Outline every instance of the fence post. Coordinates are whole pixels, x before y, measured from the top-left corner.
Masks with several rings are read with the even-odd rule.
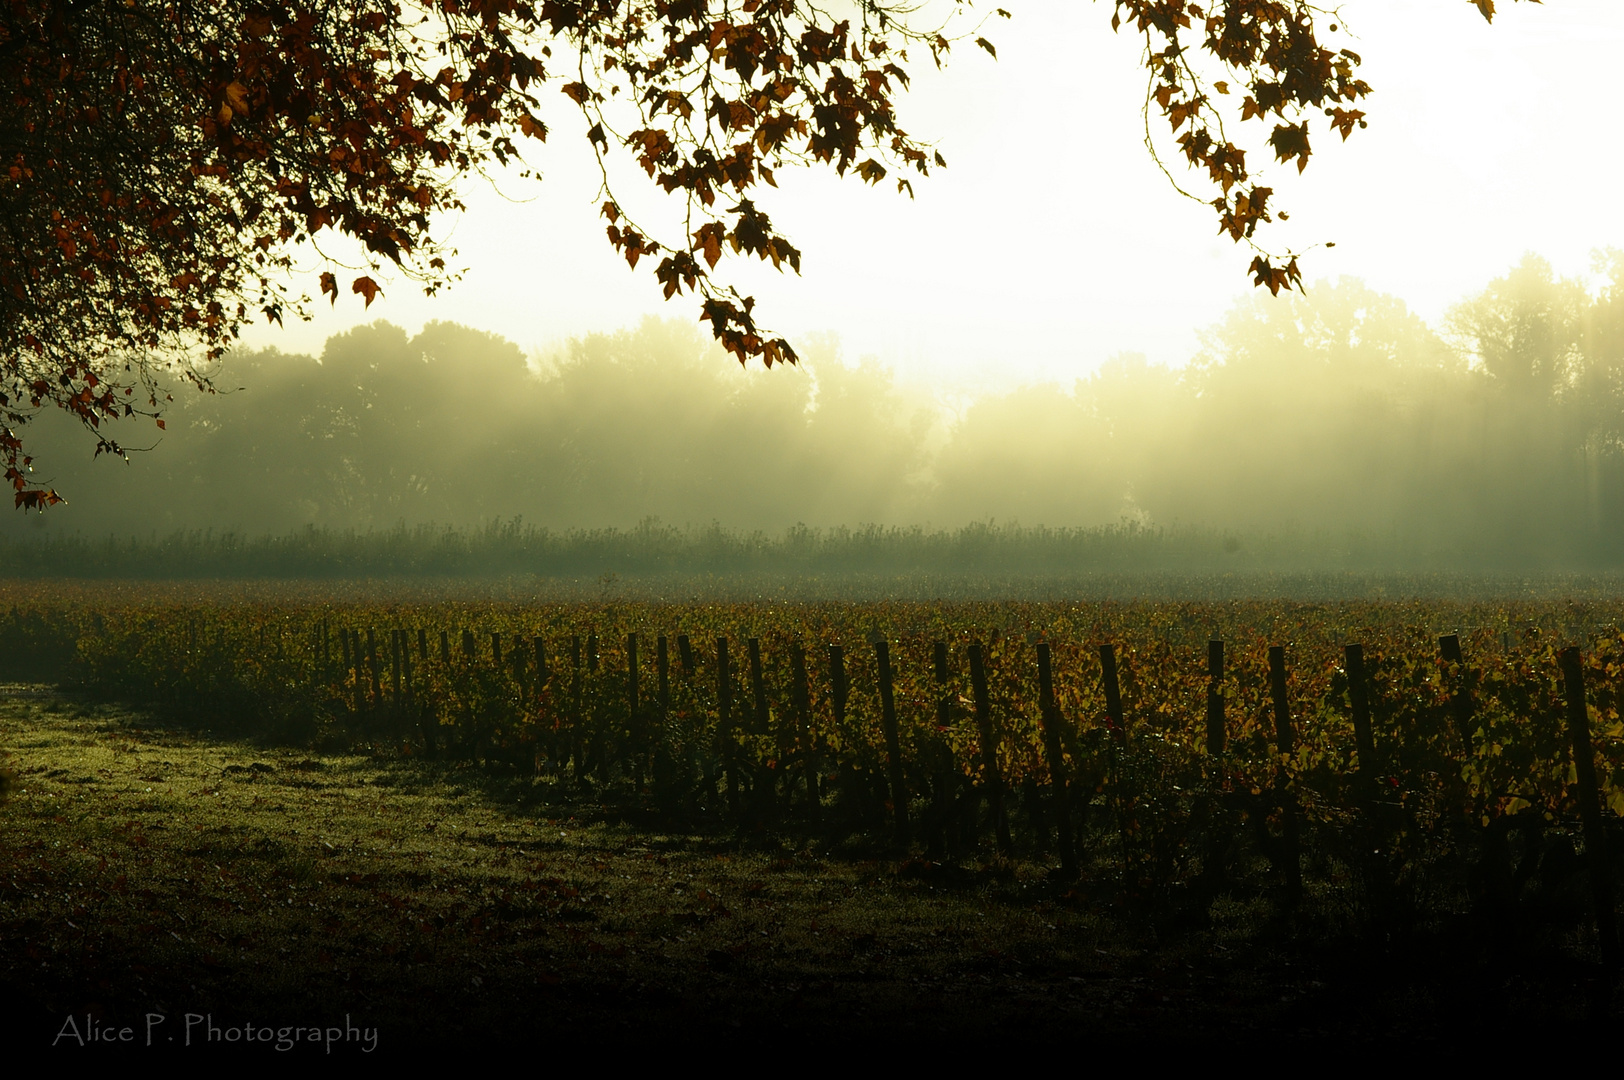
[[[1301,878],[1299,825],[1295,798],[1288,785],[1288,776],[1283,769],[1277,772],[1275,788],[1282,815],[1283,851],[1281,869],[1287,907],[1294,907],[1300,902],[1302,885]],[[1270,687],[1275,723],[1275,738],[1277,751],[1283,758],[1294,754],[1294,734],[1289,705],[1284,646],[1270,646],[1269,651]]]
[[[1106,698],[1108,726],[1112,729],[1113,736],[1119,741],[1126,739],[1125,721],[1122,705],[1114,645],[1110,643],[1105,643],[1100,646],[1103,685]]]
[[[752,782],[750,815],[754,827],[760,828],[765,821],[776,817],[777,781],[777,756],[769,763],[760,762],[752,754],[751,765]],[[779,736],[772,728],[759,638],[747,638],[753,701],[753,734]]]
[[[656,653],[658,692],[661,712],[662,716],[670,710],[670,675],[668,641],[666,635],[658,635]]]
[[[910,798],[903,765],[894,700],[893,678],[888,641],[881,639],[874,643],[877,662],[883,736],[886,742],[896,841],[899,846],[907,846],[909,833],[908,806]]]
[[[403,648],[401,638],[405,632],[395,627],[391,632],[391,681],[392,687],[391,708],[398,718],[402,713],[402,664],[401,655]]]
[[[493,667],[500,672],[502,665],[502,655],[501,636],[500,632],[494,631],[490,633]]]
[[[525,648],[525,640],[522,634],[514,634],[509,649],[508,662],[519,685],[519,695],[520,709],[522,713],[531,699],[529,666]]]
[[[434,711],[420,704],[415,695],[412,662],[410,649],[406,648],[404,657],[405,661],[406,689],[409,701],[416,716],[417,727],[423,743],[425,757],[430,760],[434,760],[438,754],[436,731],[438,724]],[[427,631],[420,627],[417,632],[419,647],[419,662],[427,663]]]
[[[1004,785],[997,759],[998,739],[993,725],[982,646],[978,642],[968,646],[972,686],[980,740],[981,756],[998,849],[1001,854],[1007,855],[1013,850],[1004,802]]]
[[[1121,753],[1126,747],[1127,737],[1114,644],[1103,642],[1100,646],[1103,686],[1106,698],[1107,727],[1111,737],[1108,758],[1111,798],[1120,838],[1123,878],[1125,882],[1132,878],[1134,857],[1131,844],[1122,773]]]
[[[553,707],[541,719],[551,719],[551,732],[545,723],[541,730],[547,740],[547,764],[559,773],[559,780],[564,780],[564,764],[559,753],[559,736],[565,732],[559,732],[559,716]],[[538,634],[533,644],[536,649],[536,702],[542,702],[547,696],[547,685],[552,679],[552,667],[547,666],[547,640]]]
[[[1207,753],[1216,757],[1223,755],[1227,742],[1225,724],[1225,704],[1222,685],[1224,676],[1224,648],[1222,640],[1214,639],[1208,641],[1208,687],[1206,716],[1207,728]]]
[[[1574,645],[1562,650],[1559,656],[1564,678],[1568,721],[1574,764],[1578,782],[1587,861],[1596,920],[1604,965],[1611,971],[1618,964],[1618,947],[1612,886],[1612,869],[1607,850],[1606,835],[1595,769],[1594,752],[1591,740],[1580,650]]]
[[[729,807],[737,821],[739,817],[739,781],[735,762],[736,750],[731,721],[732,693],[728,652],[728,639],[720,635],[716,640],[718,661],[717,688],[718,727],[717,734],[726,777]]]
[[[696,666],[694,655],[689,637],[685,634],[680,634],[677,639],[680,663],[685,676],[691,678],[695,674]]]
[[[353,659],[353,696],[354,712],[358,715],[365,710],[365,667],[359,632],[351,628],[349,632],[351,643],[350,651]]]
[[[938,729],[933,738],[926,743],[927,765],[931,773],[932,797],[925,824],[925,841],[929,858],[939,861],[946,858],[948,829],[952,822],[955,799],[959,792],[962,776],[946,738],[946,733],[952,722],[952,709],[955,696],[950,686],[949,651],[946,641],[934,641],[932,651],[933,677],[937,693],[935,705],[935,722]]]
[[[583,691],[582,666],[582,643],[579,635],[571,635],[570,731],[569,736],[570,755],[573,766],[573,778],[578,784],[585,775],[582,705]]]
[[[449,666],[451,657],[448,632],[445,630],[441,630],[439,635],[440,639],[440,655],[442,664]]]
[[[1070,806],[1071,795],[1068,772],[1065,763],[1060,729],[1064,722],[1054,691],[1051,650],[1049,642],[1038,642],[1037,649],[1040,689],[1040,715],[1056,810],[1058,838],[1062,874],[1069,880],[1077,872]]]
[[[366,654],[370,679],[371,701],[371,707],[376,709],[380,703],[381,693],[381,682],[380,661],[376,641],[374,629],[370,626],[367,631]]]
[[[410,637],[408,632],[402,631],[401,655],[402,663],[402,676],[405,701],[408,706],[415,705],[415,695],[413,683],[413,665],[410,646]]]
[[[1366,798],[1374,798],[1379,767],[1370,714],[1362,644],[1350,643],[1345,646],[1345,668],[1349,684],[1349,694],[1358,758],[1358,778]]]
[[[592,686],[593,715],[590,726],[591,746],[587,753],[589,767],[596,775],[600,783],[606,780],[609,769],[607,758],[607,737],[605,711],[599,685],[594,679]],[[585,660],[587,675],[592,676],[597,673],[600,661],[600,642],[597,634],[587,635]]]
[[[629,733],[631,737],[633,760],[633,775],[636,788],[642,790],[644,767],[644,740],[640,712],[639,685],[638,642],[636,633],[628,633],[626,640],[627,668],[628,679],[627,686],[629,714]]]
[[[819,823],[821,807],[815,744],[811,729],[809,684],[805,660],[804,645],[798,640],[791,646],[792,686],[797,724],[797,735],[803,754],[803,776],[810,813],[815,828]]]
[[[754,734],[770,734],[769,709],[764,679],[759,638],[747,638],[747,645],[754,709]]]
[[[348,654],[349,664],[349,688],[352,710],[358,717],[364,709],[367,696],[367,672],[362,662],[361,643],[361,630],[352,629],[344,631],[344,638],[349,644],[344,653]]]
[[[844,724],[848,699],[849,685],[845,671],[843,646],[832,644],[827,647],[827,654],[830,672],[832,715],[835,723],[838,727]]]
[[[1465,671],[1463,655],[1458,634],[1440,635],[1439,645],[1442,658],[1455,667],[1454,677],[1450,679],[1450,703],[1464,755],[1470,758],[1475,753],[1472,735],[1473,703],[1465,685]]]
[[[462,632],[462,650],[465,657],[471,660],[476,656],[476,645],[474,635],[471,630],[465,629]]]

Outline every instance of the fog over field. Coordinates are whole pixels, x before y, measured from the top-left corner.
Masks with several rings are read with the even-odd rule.
[[[780,534],[793,527],[921,526],[928,532],[981,524],[1221,533],[1231,552],[1284,541],[1333,553],[1361,543],[1395,566],[1606,569],[1624,562],[1624,252],[1601,253],[1590,288],[1531,255],[1429,326],[1400,300],[1350,279],[1316,284],[1304,296],[1243,298],[1183,367],[1163,367],[1124,353],[1073,385],[1039,384],[968,400],[940,400],[918,386],[901,387],[883,365],[844,355],[832,336],[804,341],[801,369],[743,370],[713,346],[701,326],[653,319],[537,356],[475,328],[432,322],[414,337],[383,321],[330,338],[319,357],[261,352],[233,354],[216,374],[217,396],[177,388],[164,432],[136,419],[114,436],[133,449],[129,463],[90,457],[91,441],[59,416],[43,414],[30,432],[38,472],[70,500],[42,515],[0,515],[0,535],[14,544],[65,536],[158,538],[184,529],[279,535],[304,528],[374,531],[425,525],[471,527],[515,519],[552,530],[630,528],[646,522]]]

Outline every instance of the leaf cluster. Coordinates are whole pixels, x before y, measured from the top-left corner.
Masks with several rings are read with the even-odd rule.
[[[717,339],[740,360],[795,361],[794,349],[756,324],[753,301],[710,280],[724,250],[799,271],[801,256],[748,195],[786,162],[826,164],[874,183],[897,169],[923,174],[940,161],[898,126],[892,97],[907,84],[906,45],[924,44],[939,58],[952,40],[909,26],[910,10],[866,0],[849,20],[792,0],[749,0],[741,6],[702,0],[484,0],[347,0],[333,5],[294,0],[7,0],[0,16],[0,454],[17,507],[45,508],[61,496],[33,480],[21,428],[41,407],[62,407],[95,433],[98,454],[125,452],[105,426],[114,417],[159,416],[170,397],[159,384],[168,369],[209,391],[208,362],[222,356],[249,319],[307,315],[308,298],[291,296],[286,282],[300,245],[341,237],[357,243],[367,264],[348,286],[369,305],[381,291],[375,272],[386,263],[434,293],[457,277],[431,227],[436,214],[461,209],[458,178],[519,160],[519,141],[548,138],[539,92],[552,80],[589,121],[588,141],[600,158],[614,138],[664,191],[686,198],[686,239],[661,241],[628,218],[605,181],[608,239],[633,267],[650,255],[667,297],[694,291]],[[621,133],[604,106],[625,101],[636,121]],[[320,274],[320,291],[336,302],[342,286],[332,269]]]

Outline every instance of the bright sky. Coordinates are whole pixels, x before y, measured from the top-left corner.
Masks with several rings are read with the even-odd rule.
[[[915,89],[900,103],[903,127],[938,144],[951,167],[915,184],[916,199],[819,173],[779,177],[782,188],[757,200],[805,254],[801,278],[736,267],[734,279],[756,293],[766,324],[789,335],[833,330],[850,358],[875,355],[906,381],[948,390],[996,389],[1042,380],[1071,381],[1118,351],[1144,351],[1155,361],[1180,364],[1197,348],[1197,334],[1251,288],[1244,272],[1252,254],[1218,237],[1213,212],[1176,194],[1145,153],[1139,110],[1145,87],[1135,37],[1111,34],[1109,0],[1001,0],[1016,18],[988,24],[998,61],[965,44],[940,75],[914,57]],[[1304,259],[1308,279],[1355,275],[1433,318],[1534,250],[1568,275],[1587,273],[1593,248],[1624,245],[1623,148],[1616,138],[1617,60],[1624,47],[1624,7],[1615,0],[1553,0],[1541,6],[1504,2],[1492,27],[1464,0],[1348,0],[1342,11],[1371,85],[1370,126],[1344,145],[1315,123],[1315,155],[1304,177],[1277,165],[1266,172],[1293,221],[1264,240],[1276,248],[1335,241]],[[451,240],[468,275],[447,293],[427,301],[410,281],[392,281],[369,312],[348,292],[310,324],[252,330],[249,343],[317,353],[327,335],[382,317],[414,331],[428,320],[457,320],[543,351],[572,336],[633,325],[647,312],[693,320],[698,308],[687,296],[665,303],[645,265],[631,273],[608,246],[597,214],[597,176],[569,103],[559,95],[550,142],[532,157],[543,183],[503,182],[509,202],[484,184],[472,185]]]

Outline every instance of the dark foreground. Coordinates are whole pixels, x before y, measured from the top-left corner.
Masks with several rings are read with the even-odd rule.
[[[864,1045],[932,1056],[978,1043],[1017,1051],[1036,1043],[1139,1044],[1165,1051],[1226,1045],[1310,1043],[1484,1049],[1522,1038],[1553,1047],[1607,1033],[1620,1012],[1580,940],[1532,952],[1418,926],[1403,937],[1345,932],[1344,894],[1325,883],[1288,923],[1262,903],[1214,903],[1206,919],[1164,918],[1123,898],[1121,883],[1103,868],[1075,883],[1052,882],[1045,867],[1015,859],[940,867],[859,837],[823,843],[661,831],[661,824],[476,768],[228,742],[34,687],[0,687],[0,744],[16,788],[0,812],[0,1020],[13,1051],[128,1057],[164,1052],[292,1055],[463,1051],[508,1045],[587,1055],[752,1043],[779,1049]]]

